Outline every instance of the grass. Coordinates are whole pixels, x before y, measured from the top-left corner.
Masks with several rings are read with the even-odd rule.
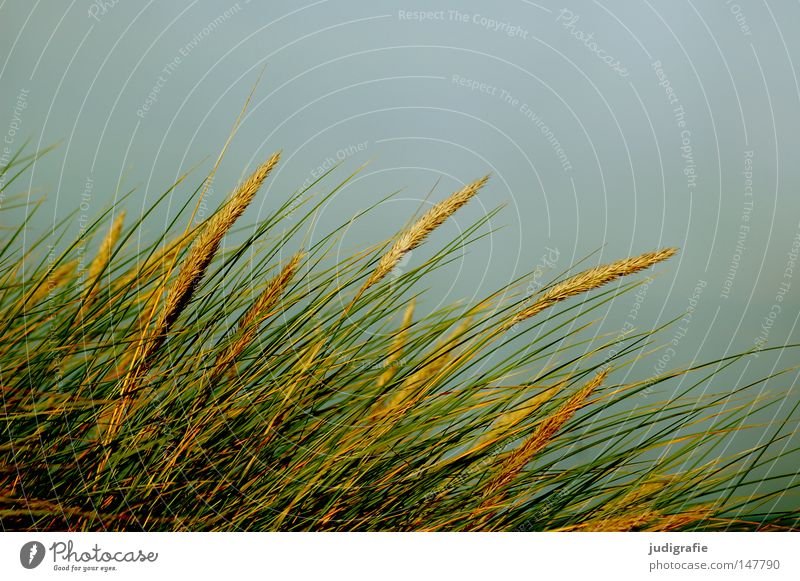
[[[295,243],[313,225],[316,211],[354,176],[332,185],[325,196],[309,197],[310,190],[334,179],[330,172],[248,229],[237,224],[280,157],[274,154],[237,188],[213,215],[193,228],[191,206],[209,182],[203,179],[164,233],[143,245],[145,220],[176,193],[190,190],[184,175],[135,221],[115,206],[70,239],[70,215],[33,243],[22,238],[37,208],[5,191],[41,156],[18,153],[2,171],[0,215],[24,209],[27,217],[18,227],[3,230],[0,251],[0,385],[2,392],[0,459],[0,520],[3,530],[567,530],[784,530],[798,527],[798,509],[776,509],[779,500],[793,499],[799,477],[776,468],[798,450],[791,447],[797,409],[782,410],[782,395],[762,396],[762,383],[720,386],[722,372],[747,357],[748,353],[662,373],[645,381],[625,382],[621,370],[650,355],[664,329],[586,339],[584,332],[610,302],[641,284],[635,274],[667,260],[676,250],[664,249],[562,275],[531,297],[521,291],[529,273],[470,305],[449,305],[423,313],[426,278],[490,235],[490,212],[415,268],[395,269],[405,255],[489,185],[484,177],[447,197],[388,240],[343,259],[332,255],[346,224],[306,247]],[[755,447],[730,453],[730,439],[749,429],[763,435]],[[778,413],[768,426],[758,426],[756,415]],[[724,393],[699,387],[726,387]]]

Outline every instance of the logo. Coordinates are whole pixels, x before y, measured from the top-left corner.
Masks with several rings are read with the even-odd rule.
[[[45,548],[43,544],[37,541],[30,541],[23,545],[20,551],[20,561],[23,567],[27,569],[33,569],[39,566],[45,557]]]

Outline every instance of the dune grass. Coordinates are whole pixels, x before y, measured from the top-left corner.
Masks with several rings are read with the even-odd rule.
[[[207,220],[191,228],[191,208],[207,182],[202,179],[192,195],[185,176],[169,188],[144,215],[132,220],[114,206],[70,240],[70,215],[37,240],[21,240],[35,207],[5,192],[40,156],[18,153],[4,169],[0,215],[26,207],[28,220],[0,232],[0,384],[2,391],[0,486],[0,523],[4,530],[420,530],[432,531],[595,530],[773,530],[797,528],[799,510],[775,509],[777,498],[796,493],[797,474],[769,471],[770,491],[752,491],[762,472],[790,454],[796,410],[783,411],[768,427],[754,425],[753,416],[779,407],[783,395],[760,396],[761,381],[705,393],[699,390],[747,355],[724,358],[632,383],[622,381],[620,370],[645,357],[662,340],[659,329],[586,339],[582,333],[612,300],[636,288],[642,279],[630,276],[658,265],[676,252],[668,248],[564,274],[530,298],[522,290],[528,274],[469,305],[451,305],[425,312],[425,278],[458,258],[458,252],[489,237],[490,212],[418,266],[396,272],[400,259],[490,184],[484,177],[446,197],[391,238],[346,258],[331,254],[345,225],[305,248],[297,243],[320,207],[352,178],[330,185],[328,194],[311,198],[309,191],[334,180],[330,172],[247,229],[237,223],[279,160],[277,153],[254,171]],[[178,191],[187,200],[168,230],[147,244],[146,218]],[[724,445],[734,434],[750,428],[767,434],[756,447],[731,453]]]

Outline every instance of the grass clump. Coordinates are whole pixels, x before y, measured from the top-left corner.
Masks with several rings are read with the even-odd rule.
[[[786,529],[798,525],[797,509],[777,509],[776,501],[797,486],[796,474],[770,472],[771,491],[761,491],[758,473],[787,457],[795,409],[777,418],[757,447],[730,454],[727,439],[750,426],[752,416],[780,403],[757,395],[761,382],[728,388],[724,394],[696,394],[742,357],[730,357],[636,382],[623,382],[618,371],[645,356],[658,337],[654,331],[585,340],[592,314],[639,283],[624,278],[668,259],[676,251],[669,248],[564,275],[531,298],[517,293],[525,276],[468,306],[446,306],[419,316],[426,294],[418,291],[425,277],[454,260],[457,251],[489,235],[487,214],[419,266],[385,280],[403,258],[486,186],[485,176],[442,200],[397,236],[355,255],[335,260],[331,253],[343,227],[305,248],[296,242],[322,205],[351,178],[337,185],[290,220],[308,191],[299,192],[249,230],[236,230],[237,223],[280,158],[275,154],[255,171],[212,216],[196,227],[181,229],[190,201],[154,243],[132,247],[148,215],[187,180],[172,185],[147,214],[129,224],[122,212],[109,212],[67,243],[68,218],[26,248],[19,241],[27,222],[3,231],[0,252],[0,384],[2,391],[0,486],[0,523],[4,530],[657,530]],[[39,157],[19,155],[4,169],[4,190]],[[80,252],[101,232],[107,231],[88,269],[81,267]],[[14,210],[16,198],[6,197],[0,213]],[[60,252],[44,252],[52,239],[58,239]],[[241,243],[224,243],[233,232],[245,237]],[[661,391],[667,399],[635,397]]]

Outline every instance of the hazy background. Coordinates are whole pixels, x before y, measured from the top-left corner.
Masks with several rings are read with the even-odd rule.
[[[31,150],[62,140],[61,146],[12,189],[50,196],[34,226],[43,229],[84,202],[97,214],[132,187],[137,191],[126,204],[129,215],[142,211],[179,175],[200,161],[198,177],[209,170],[264,63],[265,76],[209,195],[209,207],[217,206],[239,177],[282,147],[283,163],[246,217],[252,221],[282,202],[331,160],[344,161],[339,178],[371,159],[361,176],[337,195],[318,224],[320,235],[394,190],[403,190],[367,219],[349,229],[342,253],[386,237],[400,227],[438,179],[433,201],[490,171],[490,186],[430,241],[435,247],[499,203],[508,206],[492,223],[501,230],[470,250],[462,261],[432,280],[431,302],[474,297],[534,268],[545,257],[557,256],[556,272],[599,248],[593,264],[665,246],[681,247],[639,301],[629,294],[609,305],[596,332],[614,333],[635,313],[635,326],[646,329],[695,307],[676,343],[636,369],[637,376],[651,376],[660,357],[670,367],[746,350],[760,340],[772,345],[800,342],[800,265],[793,272],[790,253],[800,247],[800,113],[800,89],[795,62],[800,43],[790,24],[800,21],[799,3],[709,1],[631,2],[411,2],[322,0],[315,2],[104,2],[44,0],[0,2],[0,132],[12,150],[31,139]],[[719,390],[797,363],[795,352],[781,356],[761,355],[711,386]],[[794,404],[796,373],[768,383],[770,389],[789,389]],[[175,194],[173,209],[192,191],[188,186]],[[166,213],[150,223],[155,233]],[[423,261],[425,249],[410,258]]]

